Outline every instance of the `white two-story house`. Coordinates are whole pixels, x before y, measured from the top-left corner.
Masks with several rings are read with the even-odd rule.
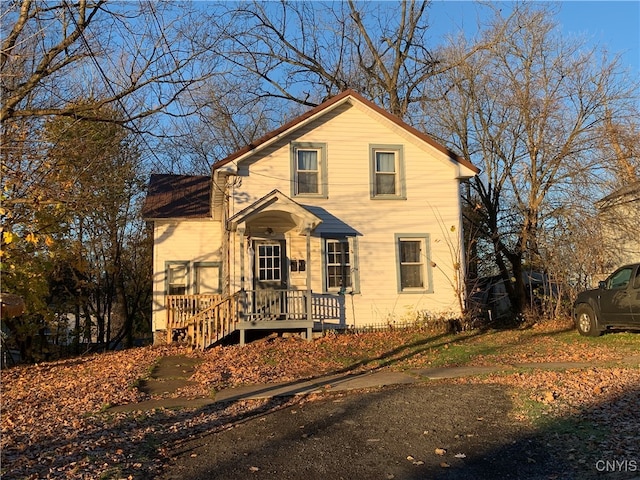
[[[453,317],[462,315],[463,260],[460,183],[479,172],[472,164],[353,91],[345,91],[212,166],[212,176],[152,175],[143,214],[154,226],[153,328],[158,340],[164,331],[171,337],[186,330],[197,345],[205,346],[237,331],[243,344],[247,330],[303,330],[310,339],[313,330],[356,327],[411,320],[418,314]]]

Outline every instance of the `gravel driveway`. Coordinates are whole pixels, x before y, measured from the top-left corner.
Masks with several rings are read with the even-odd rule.
[[[511,415],[512,403],[508,388],[496,385],[461,385],[446,383],[395,386],[367,392],[349,392],[286,408],[239,424],[225,431],[200,437],[172,453],[172,461],[160,478],[165,480],[236,479],[322,480],[327,479],[477,479],[498,478],[557,479],[596,476],[595,458],[579,460],[557,450],[558,438],[545,438],[545,432],[533,432]]]

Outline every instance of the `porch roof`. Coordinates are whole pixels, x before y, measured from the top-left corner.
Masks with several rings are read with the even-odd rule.
[[[307,229],[311,231],[317,227],[323,220],[304,207],[276,189],[256,201],[247,207],[239,211],[228,220],[228,226],[230,230],[235,231],[241,225],[246,224],[263,216],[273,218],[274,215],[288,214],[290,218],[295,224],[297,231],[301,234],[305,233]]]

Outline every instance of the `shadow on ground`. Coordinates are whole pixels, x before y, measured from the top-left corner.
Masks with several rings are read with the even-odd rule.
[[[530,429],[511,415],[513,409],[510,391],[495,385],[457,385],[438,382],[430,384],[399,386],[368,393],[354,392],[279,410],[272,414],[248,420],[227,430],[203,436],[174,449],[167,471],[158,478],[190,480],[203,479],[243,479],[248,477],[309,480],[331,478],[360,479],[466,479],[511,478],[545,479],[598,478],[605,472],[608,478],[631,478],[640,475],[640,450],[628,443],[625,451],[602,451],[601,444],[615,445],[615,436],[626,433],[611,431],[599,415],[603,409],[619,412],[621,406],[640,406],[640,392],[636,390],[574,416],[550,422],[540,429]]]
[[[309,480],[330,478],[363,479],[454,479],[519,478],[545,479],[600,478],[603,473],[609,479],[640,477],[640,453],[637,416],[640,409],[640,388],[631,389],[619,396],[588,407],[572,416],[549,421],[535,430],[513,417],[514,406],[511,391],[498,385],[459,385],[440,380],[420,384],[325,395],[319,400],[311,401],[305,396],[257,401],[241,401],[215,404],[191,410],[161,410],[91,416],[91,431],[79,432],[77,441],[86,445],[86,455],[101,465],[108,465],[100,478],[223,479],[268,478]],[[24,459],[14,470],[3,471],[3,478],[80,478],[84,473],[72,467],[62,451],[69,439],[58,439],[54,432],[47,442],[21,454]],[[461,339],[442,336],[400,347],[375,358],[363,360],[357,367],[382,368],[429,349],[438,348]],[[351,368],[332,373],[350,373]],[[436,449],[444,450],[443,456],[436,454]]]

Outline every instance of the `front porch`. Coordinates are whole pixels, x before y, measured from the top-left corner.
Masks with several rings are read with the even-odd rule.
[[[241,209],[227,221],[227,239],[221,250],[224,257],[221,263],[227,265],[224,291],[236,292],[230,295],[215,294],[169,295],[165,297],[167,317],[167,340],[170,342],[183,335],[193,347],[203,349],[238,331],[241,345],[245,343],[246,332],[254,330],[304,332],[307,339],[311,339],[314,326],[321,328],[325,321],[331,319],[335,323],[345,322],[344,296],[329,294],[312,294],[312,270],[318,271],[321,267],[319,262],[312,263],[312,236],[315,229],[323,220],[279,191],[275,190]]]
[[[332,295],[316,295],[309,291],[288,289],[242,290],[230,296],[216,295],[166,295],[167,328],[167,343],[182,339],[194,348],[204,349],[238,331],[241,345],[245,344],[246,332],[250,330],[277,331],[292,331],[305,332],[306,338],[311,341],[314,327],[321,329],[325,322],[330,320],[339,326],[344,323],[345,313],[344,296]]]

